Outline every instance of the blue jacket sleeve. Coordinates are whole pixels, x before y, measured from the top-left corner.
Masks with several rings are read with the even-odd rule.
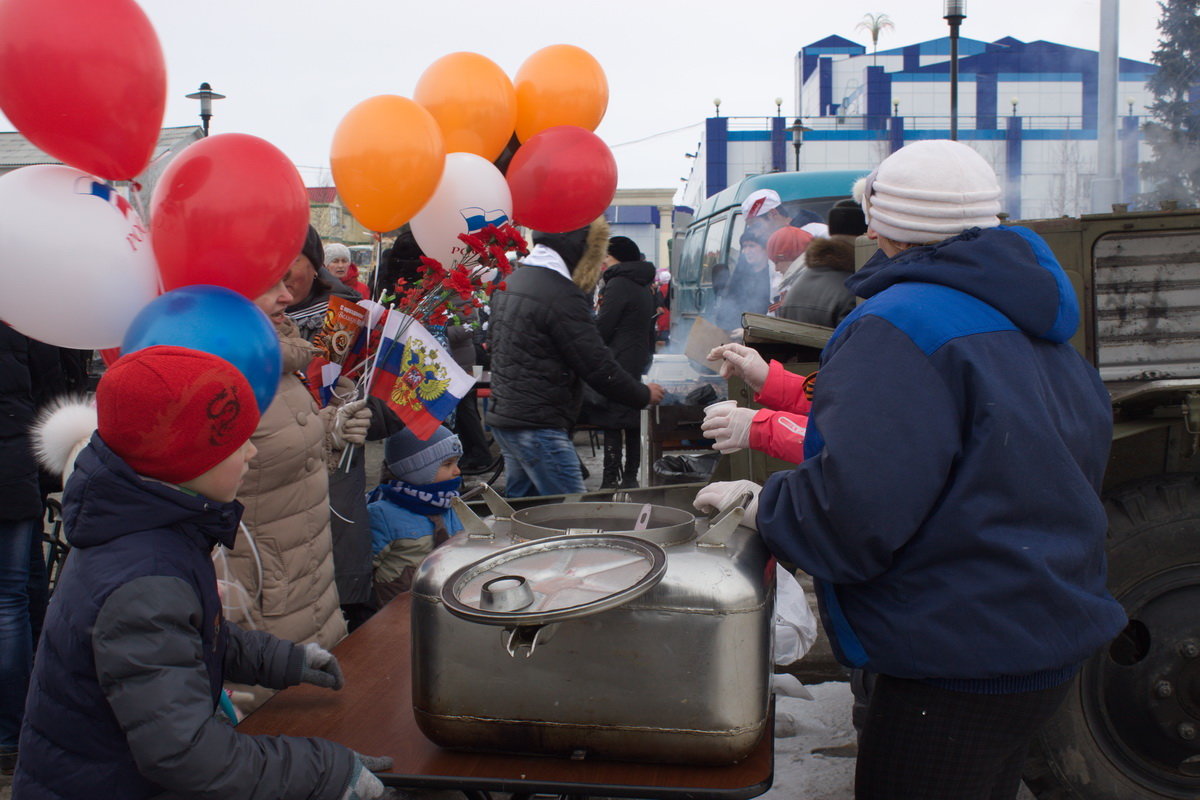
[[[780,558],[793,563],[816,578],[833,583],[860,583],[887,571],[895,553],[913,537],[938,502],[961,447],[959,413],[952,394],[927,357],[906,334],[882,318],[867,315],[852,323],[832,344],[819,373],[809,425],[807,457],[796,469],[770,476],[761,494],[757,524],[770,549]]]

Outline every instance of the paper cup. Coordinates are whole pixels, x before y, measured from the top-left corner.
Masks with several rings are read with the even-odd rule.
[[[721,414],[723,409],[727,407],[737,407],[737,401],[733,400],[725,400],[710,404],[704,407],[704,418],[707,420],[713,416]]]

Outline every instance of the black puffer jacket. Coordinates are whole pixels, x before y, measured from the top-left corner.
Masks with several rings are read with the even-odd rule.
[[[507,279],[507,289],[493,295],[490,328],[492,363],[492,404],[486,418],[490,426],[519,429],[544,428],[570,429],[575,423],[580,409],[584,381],[607,399],[641,409],[649,402],[649,390],[621,367],[603,341],[592,316],[590,299],[575,283],[549,268],[523,265]]]
[[[602,338],[623,369],[632,376],[639,377],[644,374],[649,365],[653,351],[656,299],[651,285],[655,275],[654,265],[644,261],[617,263],[604,272],[604,285],[599,299],[596,323]],[[632,428],[639,426],[638,408],[619,403],[608,402],[591,392],[585,392],[585,420],[605,429]]]

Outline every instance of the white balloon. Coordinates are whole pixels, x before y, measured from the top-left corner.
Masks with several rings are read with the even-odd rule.
[[[475,233],[487,225],[498,225],[511,221],[512,211],[511,193],[504,177],[495,166],[484,158],[470,153],[457,152],[446,155],[444,170],[438,186],[431,198],[410,222],[412,233],[425,255],[436,259],[448,268],[460,262],[467,251],[466,245],[458,238],[459,234]]]
[[[21,168],[0,177],[0,318],[31,338],[62,347],[92,350],[119,346],[128,325],[139,311],[158,294],[158,273],[146,227],[130,203],[100,179],[68,166],[40,165]]]

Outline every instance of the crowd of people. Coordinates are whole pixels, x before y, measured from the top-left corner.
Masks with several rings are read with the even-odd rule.
[[[254,301],[275,326],[284,358],[279,389],[261,414],[246,378],[222,358],[185,348],[155,345],[120,357],[99,379],[93,403],[55,405],[79,359],[0,325],[0,590],[0,767],[14,772],[17,797],[85,797],[104,785],[116,796],[379,798],[386,790],[375,775],[391,762],[325,740],[242,736],[233,724],[279,690],[302,682],[338,690],[344,682],[331,648],[384,603],[409,589],[422,559],[462,527],[451,508],[465,469],[494,461],[490,429],[511,497],[581,493],[585,482],[571,433],[582,422],[604,431],[604,487],[637,486],[638,411],[663,400],[663,387],[643,380],[662,332],[667,282],[629,237],[611,236],[603,217],[576,231],[532,234],[532,249],[485,309],[442,334],[459,364],[490,369],[490,403],[482,420],[472,393],[448,423],[421,440],[381,402],[357,397],[349,380],[338,384],[325,405],[304,378],[331,296],[368,297],[344,246],[310,235],[284,276]],[[999,225],[999,189],[990,166],[956,142],[916,142],[890,157],[821,223],[788,217],[778,195],[768,189],[747,197],[738,264],[713,271],[716,324],[732,330],[749,310],[836,328],[816,376],[796,376],[741,344],[723,344],[710,355],[754,390],[762,410],[722,406],[703,425],[719,451],[754,448],[796,464],[759,486],[743,481],[710,484],[695,499],[699,510],[721,509],[750,493],[745,517],[777,557],[816,578],[825,628],[841,661],[855,670],[861,724],[856,797],[1012,800],[1030,737],[1060,703],[1078,666],[1124,626],[1124,612],[1104,586],[1104,513],[1098,496],[1112,423],[1100,378],[1067,343],[1079,322],[1070,283],[1033,233]],[[61,479],[63,523],[71,548],[48,611],[41,534],[45,503]],[[415,275],[420,248],[402,234],[379,266],[382,292]],[[385,443],[381,482],[368,491],[364,459],[346,453],[369,440]],[[876,256],[854,273],[853,239],[864,232],[880,245]]]

